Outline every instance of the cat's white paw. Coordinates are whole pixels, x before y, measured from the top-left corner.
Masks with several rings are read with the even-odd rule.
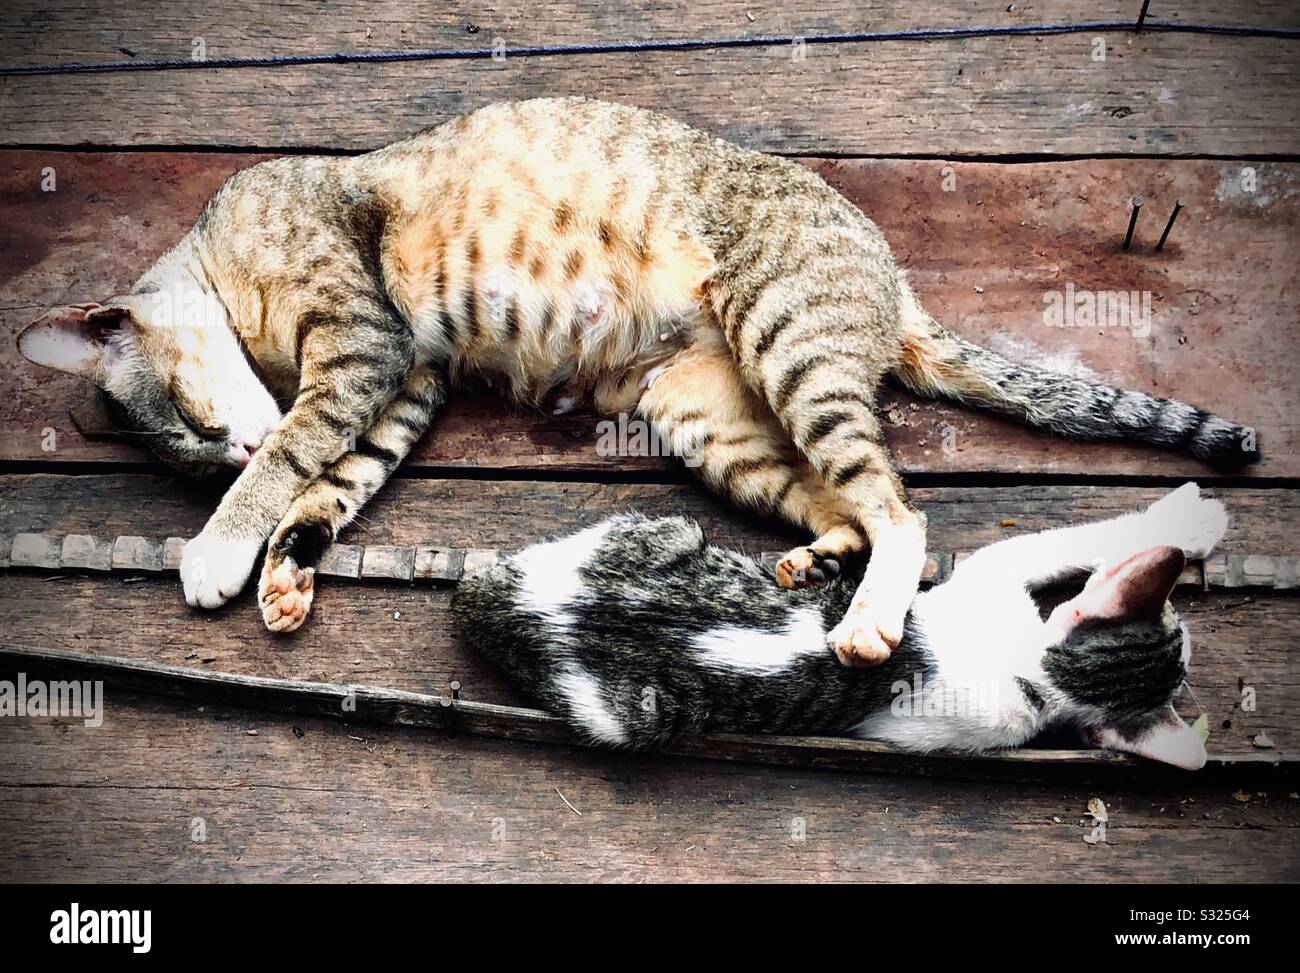
[[[902,639],[905,616],[895,619],[886,617],[868,606],[852,607],[841,622],[827,634],[827,641],[837,658],[843,665],[851,667],[869,667],[879,665],[888,660]]]
[[[206,530],[186,543],[182,552],[180,572],[186,602],[191,606],[210,609],[220,607],[241,590],[251,574],[263,542],[256,539],[223,538]]]
[[[1189,559],[1204,558],[1218,545],[1228,528],[1229,518],[1225,507],[1219,500],[1201,497],[1198,485],[1190,481],[1151,505],[1146,514],[1156,543],[1180,547]]]

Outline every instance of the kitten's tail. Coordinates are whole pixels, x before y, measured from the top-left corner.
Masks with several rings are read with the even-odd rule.
[[[894,373],[910,390],[929,397],[945,398],[980,407],[1062,435],[1084,440],[1131,439],[1185,452],[1218,466],[1235,467],[1258,461],[1259,453],[1255,432],[1180,401],[1158,398],[1139,392],[1121,390],[1036,366],[1016,364],[951,332],[927,316],[907,329],[903,361]]]

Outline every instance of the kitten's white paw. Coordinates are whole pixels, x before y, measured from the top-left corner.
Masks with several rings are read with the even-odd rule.
[[[1147,515],[1157,543],[1180,547],[1189,559],[1204,558],[1217,546],[1226,532],[1229,522],[1227,511],[1219,500],[1201,497],[1198,486],[1190,481],[1148,507]]]
[[[251,574],[263,542],[256,539],[236,539],[220,537],[205,530],[183,547],[180,571],[185,599],[190,606],[210,609],[220,607],[241,590]]]

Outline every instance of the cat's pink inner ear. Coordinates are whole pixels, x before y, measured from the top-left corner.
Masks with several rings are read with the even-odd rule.
[[[1087,620],[1116,621],[1159,618],[1186,563],[1184,553],[1177,547],[1156,547],[1136,554],[1113,568],[1103,571],[1075,598],[1066,603],[1076,624]]]
[[[89,312],[100,306],[92,305],[71,305],[54,308],[25,328],[19,336],[18,347],[21,354],[33,363],[84,377],[93,380],[98,373],[104,348],[101,336],[101,328],[90,319]]]
[[[1106,749],[1132,753],[1153,760],[1188,770],[1198,770],[1206,763],[1207,755],[1204,745],[1199,736],[1170,707],[1161,721],[1132,740],[1127,739],[1111,728],[1102,728],[1099,734],[1099,745]]]

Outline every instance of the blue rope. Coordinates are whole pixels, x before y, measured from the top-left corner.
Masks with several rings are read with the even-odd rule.
[[[979,27],[924,28],[890,31],[750,37],[681,39],[505,48],[437,49],[217,58],[202,60],[142,60],[114,62],[0,66],[0,77],[177,70],[203,70],[256,67],[267,68],[320,64],[379,63],[415,61],[479,60],[503,55],[507,58],[532,58],[558,56],[751,48],[795,44],[847,44],[873,42],[1010,36],[1037,36],[1138,30],[1132,21],[1103,21],[1086,23]],[[1140,29],[1149,33],[1179,33],[1291,39],[1300,39],[1300,30],[1228,25],[1162,23],[1144,23]]]

